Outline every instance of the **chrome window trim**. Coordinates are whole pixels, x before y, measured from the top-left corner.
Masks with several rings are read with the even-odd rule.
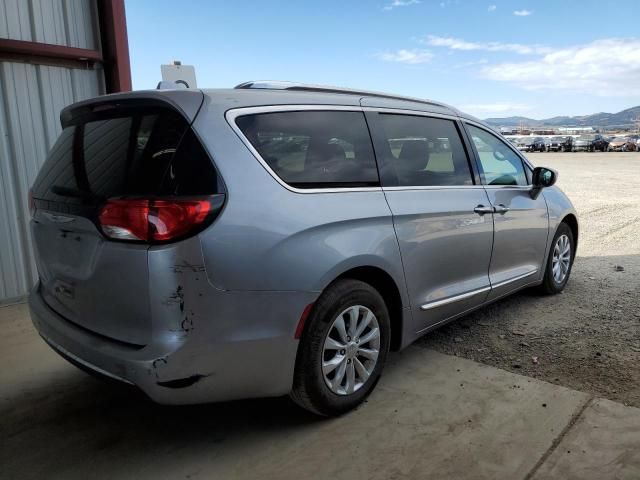
[[[448,185],[442,186],[437,186],[434,185],[430,186],[396,186],[382,187],[384,191],[392,191],[415,190],[451,190],[466,189],[464,190],[473,189],[480,190],[484,188],[483,185],[471,185],[449,186]]]
[[[534,185],[484,185],[484,188],[489,189],[498,189],[521,190],[527,191],[532,189]]]
[[[352,105],[302,104],[288,104],[284,105],[271,105],[248,107],[242,107],[226,110],[225,119],[234,132],[267,172],[284,188],[295,193],[326,193],[359,192],[395,191],[410,190],[475,189],[485,188],[490,189],[506,189],[529,190],[534,186],[485,185],[434,186],[352,187],[326,188],[314,188],[304,189],[291,186],[281,179],[256,150],[237,125],[235,121],[240,116],[254,114],[278,112],[313,111],[337,111],[370,112],[431,117],[456,121],[460,120],[480,128],[497,137],[495,133],[480,123],[453,115],[425,111],[401,109],[382,107],[363,107]],[[523,160],[529,167],[533,168],[526,158],[509,146],[507,142],[503,142]]]
[[[361,107],[363,112],[374,112],[386,114],[396,114],[405,115],[422,116],[446,119],[451,120],[455,122],[460,119],[456,115],[440,113],[418,110],[413,110],[403,109],[384,107]]]
[[[424,311],[435,308],[466,299],[481,293],[490,291],[492,286],[487,286],[467,292],[466,293],[447,298],[426,303],[420,306],[420,309]]]
[[[295,193],[309,194],[326,193],[355,192],[382,192],[382,186],[370,187],[351,187],[329,188],[314,188],[304,189],[291,186],[279,177],[276,173],[261,156],[241,130],[236,123],[236,119],[241,116],[254,114],[280,112],[313,111],[348,111],[364,113],[362,108],[358,106],[332,105],[319,104],[315,105],[302,105],[288,104],[286,105],[277,105],[250,107],[245,107],[230,109],[225,112],[225,119],[234,132],[267,172],[282,186],[288,190]]]
[[[539,269],[535,269],[531,271],[511,278],[495,284],[477,289],[461,294],[443,299],[425,303],[420,306],[420,309],[424,311],[446,305],[466,299],[481,293],[496,289],[526,278],[537,273]]]

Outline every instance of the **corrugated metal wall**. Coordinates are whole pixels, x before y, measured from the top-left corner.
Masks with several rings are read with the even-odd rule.
[[[47,153],[60,132],[59,111],[68,104],[104,93],[104,76],[101,68],[81,69],[13,62],[0,62],[0,303],[5,303],[24,296],[37,279],[37,275],[31,253],[31,241],[28,229],[28,191]],[[92,0],[0,0],[0,38],[41,42],[91,49],[97,49],[99,42],[96,1]]]

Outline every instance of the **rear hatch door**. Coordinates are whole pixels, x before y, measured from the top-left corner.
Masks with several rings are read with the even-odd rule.
[[[62,112],[63,131],[51,151],[32,188],[32,196],[35,209],[31,225],[40,280],[40,294],[51,308],[70,321],[92,332],[130,344],[142,346],[148,343],[151,332],[151,321],[149,312],[148,245],[108,240],[100,229],[98,214],[107,199],[135,196],[161,195],[168,190],[176,190],[177,152],[186,136],[193,135],[190,125],[198,110],[186,112],[163,98],[116,97],[114,101],[108,97],[104,100],[83,103]],[[189,92],[191,105],[195,95],[202,104],[202,92]]]

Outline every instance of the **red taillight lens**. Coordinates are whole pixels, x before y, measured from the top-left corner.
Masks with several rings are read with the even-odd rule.
[[[112,199],[100,210],[99,220],[103,233],[110,238],[120,240],[155,242],[163,242],[182,237],[199,228],[205,221],[209,219],[212,212],[212,205],[209,199]]]

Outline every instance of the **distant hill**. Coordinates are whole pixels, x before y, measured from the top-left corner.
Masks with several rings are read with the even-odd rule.
[[[635,120],[640,119],[640,106],[636,106],[616,113],[607,113],[603,112],[590,115],[580,116],[560,116],[539,120],[518,116],[499,118],[488,118],[484,120],[489,124],[497,127],[506,126],[517,126],[522,123],[527,126],[531,127],[548,126],[596,126],[600,127],[611,126],[625,126],[633,124]]]

